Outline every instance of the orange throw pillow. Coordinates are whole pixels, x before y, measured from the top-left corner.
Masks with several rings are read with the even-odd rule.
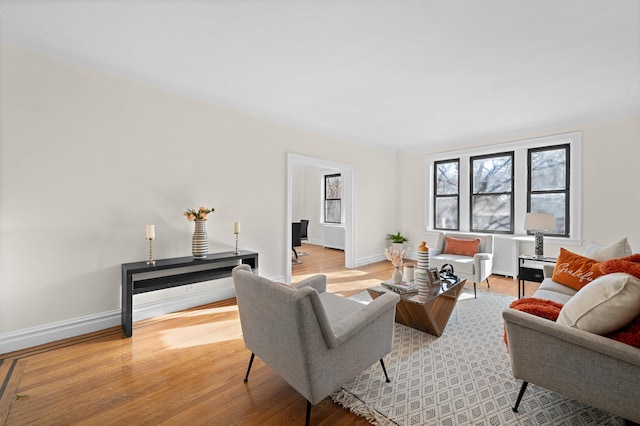
[[[560,254],[557,260],[553,273],[552,280],[574,289],[579,290],[592,281],[603,274],[600,269],[600,263],[592,259],[587,258],[560,247]]]
[[[481,239],[460,239],[448,237],[445,237],[445,247],[444,254],[454,254],[466,256],[472,256],[478,252],[479,244]]]

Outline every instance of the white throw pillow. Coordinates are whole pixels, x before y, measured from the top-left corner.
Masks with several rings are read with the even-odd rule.
[[[605,246],[592,242],[589,243],[582,254],[582,256],[595,260],[599,262],[603,262],[611,259],[629,256],[633,253],[626,237],[609,245]]]
[[[593,333],[603,335],[614,331],[626,325],[640,314],[640,280],[626,273],[614,273],[598,277],[578,291],[562,308],[557,320],[558,323]]]

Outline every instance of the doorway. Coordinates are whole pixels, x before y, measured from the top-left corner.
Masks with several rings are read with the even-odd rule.
[[[304,156],[296,154],[287,153],[287,191],[286,222],[285,226],[286,232],[285,257],[285,279],[287,283],[291,283],[292,269],[291,251],[293,213],[295,192],[295,185],[294,178],[300,169],[311,168],[335,171],[341,173],[343,190],[342,199],[342,206],[344,209],[344,227],[345,231],[344,240],[345,268],[353,268],[355,263],[354,256],[354,198],[354,169],[352,165],[311,157]],[[318,188],[320,188],[320,182],[318,182]]]

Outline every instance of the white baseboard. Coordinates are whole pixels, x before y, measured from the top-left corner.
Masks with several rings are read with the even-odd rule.
[[[367,257],[361,258],[355,260],[355,267],[359,267],[378,262],[386,260],[386,256],[382,253],[380,254],[379,254]]]
[[[11,352],[63,339],[97,331],[121,325],[121,313],[119,309],[106,312],[85,316],[15,331],[0,334],[0,354]],[[138,305],[134,301],[133,322],[210,303],[235,297],[235,291],[233,287],[227,287],[182,295],[160,301],[156,301]]]

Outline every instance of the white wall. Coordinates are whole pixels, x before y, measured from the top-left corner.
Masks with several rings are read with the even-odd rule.
[[[627,236],[634,251],[640,251],[640,197],[636,188],[640,182],[640,174],[638,170],[638,161],[640,157],[640,116],[636,116],[586,125],[581,127],[561,128],[538,134],[523,133],[521,138],[505,140],[479,140],[474,144],[452,147],[451,149],[469,148],[576,131],[582,131],[582,175],[581,179],[582,199],[582,241],[596,241],[604,244],[611,243],[622,237]],[[425,232],[425,196],[426,192],[425,155],[434,153],[425,151],[399,154],[398,169],[400,186],[399,203],[403,207],[398,213],[400,222],[413,242],[425,239],[428,244],[435,244],[435,237],[433,233]],[[545,254],[556,255],[562,243],[553,244],[545,238]],[[533,244],[522,243],[520,252],[533,253]],[[580,251],[580,247],[570,246],[570,250]]]
[[[396,192],[395,177],[379,173],[395,162],[395,153],[348,143],[233,111],[5,44],[0,49],[0,202],[0,338],[37,327],[120,310],[120,263],[145,260],[149,250],[144,235],[145,224],[155,223],[157,238],[154,244],[155,258],[189,256],[193,225],[182,216],[183,210],[203,204],[217,208],[208,225],[211,251],[231,250],[234,244],[233,221],[242,221],[241,248],[260,252],[260,273],[268,277],[284,277],[286,227],[286,152],[290,152],[354,165],[356,201],[356,259],[380,254],[384,248],[384,235],[396,225],[395,203],[379,203],[380,196]],[[187,288],[166,290],[170,296],[183,295]],[[215,285],[230,288],[230,280],[223,280]]]
[[[320,168],[312,166],[295,166],[293,174],[292,193],[292,220],[297,221],[304,219],[309,220],[308,237],[310,243],[321,244],[323,237],[322,229],[320,225],[321,191],[321,180],[323,177]]]

